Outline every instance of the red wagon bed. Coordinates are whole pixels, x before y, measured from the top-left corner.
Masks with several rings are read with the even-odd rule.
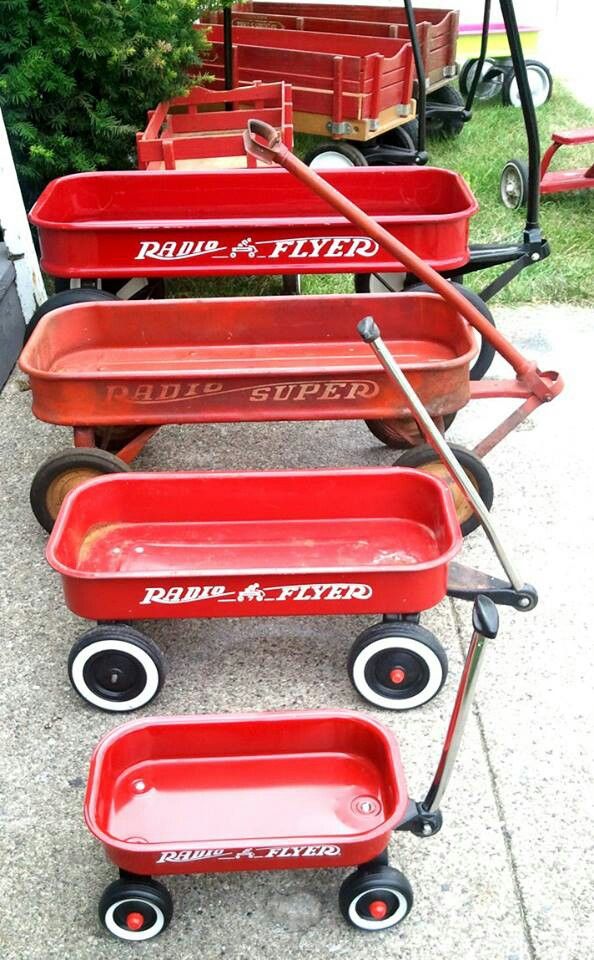
[[[404,817],[408,802],[407,788],[396,742],[389,732],[369,718],[346,712],[316,712],[170,717],[125,724],[104,738],[93,753],[85,803],[85,819],[90,830],[103,844],[110,859],[121,868],[140,875],[345,866],[363,863],[385,850],[392,830]]]
[[[69,278],[180,276],[207,274],[277,274],[400,271],[403,265],[283,170],[257,169],[221,171],[155,171],[75,174],[50,182],[33,207],[29,218],[39,229],[42,269],[55,276]],[[336,171],[323,176],[440,272],[457,268],[468,262],[469,220],[479,207],[461,175],[439,168],[381,167]]]

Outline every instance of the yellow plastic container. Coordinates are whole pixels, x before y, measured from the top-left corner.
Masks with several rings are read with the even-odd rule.
[[[457,45],[457,60],[461,62],[479,57],[480,53],[482,29],[480,25],[465,26],[461,25]],[[487,58],[506,58],[510,56],[510,50],[504,26],[500,24],[492,24],[490,30],[487,51]],[[535,54],[538,48],[539,30],[534,27],[519,27],[523,50],[526,56]]]

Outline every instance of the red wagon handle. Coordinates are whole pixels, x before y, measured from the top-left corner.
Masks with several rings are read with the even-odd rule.
[[[244,138],[246,152],[266,163],[275,163],[281,165],[366,234],[377,242],[396,259],[406,267],[407,271],[429,286],[464,317],[502,356],[514,370],[519,380],[542,402],[550,401],[563,389],[563,382],[557,372],[540,373],[535,363],[529,361],[508,342],[456,288],[399,240],[393,236],[371,217],[295,156],[286,146],[275,129],[263,121],[252,119],[248,123]]]

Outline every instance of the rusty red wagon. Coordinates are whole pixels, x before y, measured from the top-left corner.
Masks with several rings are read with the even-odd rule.
[[[293,142],[292,97],[290,84],[278,83],[257,83],[229,90],[214,90],[201,86],[194,86],[187,95],[162,102],[148,114],[148,122],[144,131],[137,133],[136,142],[138,165],[140,170],[179,169],[217,169],[240,168],[257,165],[257,161],[244,153],[243,136],[248,119],[256,117],[268,123],[278,131],[285,144],[291,149]]]
[[[148,704],[161,688],[165,672],[162,654],[155,643],[128,622],[153,619],[383,614],[383,620],[362,632],[353,645],[348,660],[349,677],[361,696],[378,706],[401,710],[420,706],[437,695],[447,676],[447,656],[436,637],[419,624],[419,613],[437,604],[447,593],[450,562],[460,548],[461,536],[452,499],[445,485],[432,476],[405,469],[364,468],[344,470],[119,474],[95,479],[72,490],[64,502],[47,546],[48,563],[61,575],[67,605],[76,615],[101,622],[75,641],[68,662],[70,682],[86,703],[113,712],[129,711]]]
[[[368,295],[164,301],[89,303],[58,309],[44,316],[22,353],[20,363],[31,384],[34,415],[44,421],[73,428],[74,448],[51,455],[39,468],[31,485],[31,502],[38,521],[50,531],[66,493],[83,480],[105,473],[125,471],[162,424],[363,419],[379,440],[399,450],[410,448],[401,461],[447,477],[437,458],[425,445],[406,401],[359,338],[355,327],[364,314],[373,314],[425,406],[443,432],[450,426],[456,415],[470,400],[498,397],[522,400],[520,409],[472,450],[456,445],[456,453],[490,508],[494,487],[482,458],[544,400],[523,379],[516,355],[511,355],[517,379],[472,381],[470,365],[478,351],[471,328],[462,315],[433,293],[406,293],[399,296]],[[454,486],[452,490],[464,535],[476,527],[476,516]],[[494,333],[490,337],[497,346],[509,346]]]
[[[438,767],[424,801],[411,800],[397,744],[393,734],[371,718],[350,711],[308,711],[229,715],[158,717],[124,724],[104,737],[95,748],[90,765],[84,809],[86,825],[121,875],[104,890],[99,902],[99,919],[110,934],[124,941],[146,941],[163,932],[173,917],[173,900],[161,878],[165,875],[356,867],[341,884],[338,900],[343,919],[361,931],[382,931],[401,923],[413,907],[413,890],[406,876],[389,864],[387,847],[393,831],[407,831],[420,838],[437,834],[443,822],[440,806],[455,762],[488,638],[496,637],[498,626],[497,610],[484,596],[477,600],[473,614],[474,629]]]

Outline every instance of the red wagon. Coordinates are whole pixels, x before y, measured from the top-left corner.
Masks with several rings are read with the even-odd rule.
[[[48,563],[62,575],[66,603],[76,615],[105,622],[91,629],[74,644],[69,659],[69,675],[74,688],[90,704],[111,711],[127,711],[147,704],[158,693],[164,677],[163,658],[157,646],[136,629],[116,621],[182,618],[327,615],[383,613],[384,621],[365,630],[353,644],[348,664],[351,681],[364,698],[379,706],[403,710],[422,705],[438,693],[447,675],[447,659],[439,641],[418,623],[419,613],[439,603],[448,588],[448,564],[460,548],[461,536],[451,496],[439,479],[413,471],[392,468],[238,473],[124,474],[100,478],[73,489],[63,504],[47,548]]]
[[[456,445],[457,455],[491,507],[494,487],[482,457],[541,402],[521,379],[471,381],[469,366],[477,350],[470,327],[457,311],[432,293],[406,293],[398,296],[368,295],[239,299],[90,303],[54,310],[43,318],[22,353],[20,363],[31,384],[34,414],[43,421],[73,427],[75,448],[51,455],[38,469],[31,487],[31,505],[40,524],[50,531],[67,491],[91,476],[125,470],[162,424],[348,419],[364,419],[377,439],[397,449],[409,448],[403,462],[445,475],[434,453],[429,458],[406,401],[357,335],[356,325],[364,314],[373,314],[425,406],[443,433],[470,399],[506,397],[523,401],[520,411],[471,451]],[[452,489],[464,535],[477,525],[475,514],[454,485]]]
[[[30,219],[39,231],[42,268],[51,275],[68,279],[273,274],[396,271],[405,269],[376,243],[282,170],[256,169],[216,171],[157,171],[75,174],[50,182],[31,210]],[[325,174],[325,179],[355,201],[439,270],[454,270],[468,262],[469,221],[479,207],[461,175],[443,169],[390,167],[339,171]]]
[[[109,859],[119,868],[120,878],[106,888],[99,902],[99,920],[112,935],[127,941],[145,941],[161,933],[172,919],[173,901],[166,887],[153,876],[188,874],[357,866],[340,886],[339,905],[346,922],[363,931],[382,931],[403,921],[413,905],[413,891],[407,878],[388,863],[387,846],[394,829],[425,837],[435,834],[443,824],[439,807],[451,774],[476,683],[487,638],[495,637],[498,628],[496,607],[481,597],[474,609],[474,630],[438,769],[426,798],[420,803],[410,799],[396,741],[378,722],[356,713],[328,711],[156,718],[124,724],[103,738],[92,755],[85,802],[85,819],[90,832],[101,842]]]
[[[140,170],[179,169],[217,169],[240,168],[257,165],[257,161],[245,153],[242,137],[249,118],[257,117],[275,128],[289,149],[293,146],[292,102],[290,85],[280,82],[269,84],[258,83],[231,90],[213,90],[200,86],[193,87],[188,95],[160,103],[156,109],[148,112],[148,124],[144,131],[137,134],[136,141],[138,165]]]
[[[236,84],[258,80],[270,82],[285,80],[293,89],[295,131],[342,139],[365,142],[404,124],[415,116],[415,105],[412,95],[414,71],[412,48],[408,40],[292,30],[272,30],[238,26],[233,29],[233,77]],[[205,66],[220,84],[224,78],[223,26],[213,24],[205,28],[213,47]]]

